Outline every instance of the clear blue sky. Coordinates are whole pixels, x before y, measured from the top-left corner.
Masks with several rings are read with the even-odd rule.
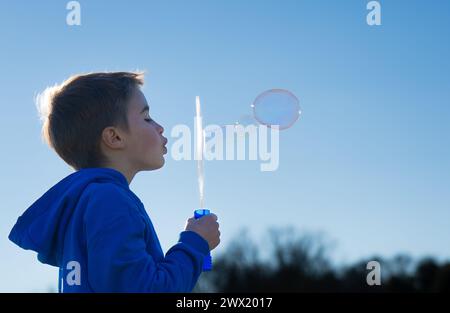
[[[206,163],[206,203],[219,215],[223,242],[216,251],[224,249],[239,229],[247,227],[256,240],[263,240],[262,233],[270,226],[292,226],[300,230],[323,231],[336,241],[335,262],[347,262],[375,254],[390,256],[403,251],[414,256],[430,255],[443,259],[449,258],[450,212],[450,2],[445,0],[382,1],[382,27],[369,27],[366,23],[366,0],[330,1],[321,0],[263,1],[250,0],[184,1],[80,1],[82,26],[66,26],[66,1],[1,1],[0,5],[0,93],[2,146],[0,156],[1,175],[0,248],[0,291],[44,291],[51,287],[56,288],[57,270],[38,263],[34,252],[25,252],[8,241],[7,236],[18,216],[50,187],[72,171],[40,140],[40,124],[32,99],[40,90],[78,72],[141,69],[147,71],[145,89],[153,117],[164,126],[171,145],[170,129],[180,122],[193,126],[195,95],[202,98],[205,123],[230,123],[249,111],[249,104],[260,92],[275,87],[289,89],[299,97],[304,114],[293,127],[281,133],[280,166],[276,172],[260,172],[257,161],[214,161]],[[168,157],[164,169],[138,174],[131,187],[144,203],[158,233],[165,252],[175,242],[186,220],[199,203],[194,161],[175,161]]]

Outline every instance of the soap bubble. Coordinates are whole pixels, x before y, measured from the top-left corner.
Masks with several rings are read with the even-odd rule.
[[[271,89],[259,94],[251,105],[253,112],[250,114],[241,115],[239,119],[232,124],[220,125],[211,125],[206,129],[205,134],[207,136],[211,136],[213,132],[221,131],[225,135],[227,126],[234,127],[235,129],[239,126],[245,127],[252,125],[254,126],[263,125],[267,127],[278,125],[280,130],[286,129],[292,126],[298,119],[302,113],[300,107],[298,98],[294,94],[287,90],[281,89]]]
[[[272,89],[264,92],[257,96],[251,106],[252,107],[255,120],[259,123],[270,127],[278,124],[280,130],[289,128],[296,122],[300,115],[301,111],[298,98],[294,94],[287,90],[281,89]]]

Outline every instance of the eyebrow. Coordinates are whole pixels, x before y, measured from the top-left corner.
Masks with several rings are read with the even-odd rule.
[[[140,114],[141,114],[146,111],[149,111],[149,106],[147,105],[141,110]]]

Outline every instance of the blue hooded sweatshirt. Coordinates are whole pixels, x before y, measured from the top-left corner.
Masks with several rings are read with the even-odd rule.
[[[131,190],[124,175],[116,170],[108,168],[86,168],[73,173],[62,180],[50,189],[19,217],[8,238],[24,249],[30,249],[38,252],[38,260],[46,264],[59,267],[59,290],[63,292],[191,292],[201,274],[204,257],[210,252],[207,241],[193,231],[184,231],[180,233],[179,240],[164,256],[158,237],[143,204]]]

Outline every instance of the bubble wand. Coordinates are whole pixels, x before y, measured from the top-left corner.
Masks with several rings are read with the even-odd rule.
[[[202,217],[202,216],[210,214],[210,210],[204,207],[204,169],[203,162],[204,140],[204,135],[202,123],[200,100],[198,95],[196,98],[196,115],[195,119],[196,141],[195,159],[197,160],[197,171],[199,191],[200,201],[200,208],[194,211],[194,218],[197,219]],[[203,264],[203,271],[210,271],[212,268],[212,260],[210,252],[205,258]]]

